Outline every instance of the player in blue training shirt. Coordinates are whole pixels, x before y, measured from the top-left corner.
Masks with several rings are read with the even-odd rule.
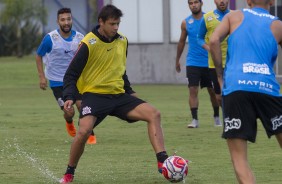
[[[225,15],[226,15],[230,12],[229,8],[228,10],[229,0],[214,0],[215,6],[216,4],[216,9],[205,14],[200,26],[198,36],[198,44],[204,48],[208,51],[211,51],[210,50],[209,46],[210,38],[212,34],[216,28],[220,23]],[[215,68],[210,52],[209,52],[208,57],[209,68],[209,72],[212,82],[215,93],[218,100],[222,98],[219,97],[221,96],[220,87],[218,83]],[[222,54],[223,68],[225,65],[227,46],[227,39],[226,39],[221,43]],[[221,103],[219,100],[219,104],[221,105]]]
[[[49,84],[57,101],[59,106],[64,112],[64,118],[66,122],[66,128],[69,135],[73,137],[76,135],[76,129],[73,122],[73,117],[75,113],[74,109],[71,111],[67,111],[63,109],[64,104],[63,97],[63,78],[68,67],[75,53],[78,48],[80,42],[83,38],[85,36],[76,31],[72,30],[72,20],[71,9],[67,8],[63,8],[58,10],[57,15],[57,22],[59,26],[59,29],[54,30],[47,34],[42,41],[37,51],[36,60],[37,67],[41,89],[46,91],[47,85],[47,79],[49,80]],[[89,144],[96,144],[96,137],[93,131],[87,142]],[[76,105],[78,109],[80,109],[81,103],[81,95],[77,92],[76,96],[77,100]]]
[[[198,97],[199,85],[200,83],[201,88],[207,87],[210,97],[211,102],[214,110],[214,120],[216,126],[221,125],[219,117],[219,108],[209,75],[208,70],[208,55],[207,51],[197,44],[197,36],[201,20],[203,16],[202,8],[203,4],[202,0],[188,0],[188,4],[192,14],[182,21],[181,26],[181,33],[177,49],[176,62],[176,71],[179,72],[181,71],[180,62],[180,58],[186,43],[187,35],[189,46],[188,53],[186,57],[186,75],[188,80],[189,96],[189,104],[192,116],[192,122],[186,127],[191,128],[198,128],[199,124],[198,117],[198,108],[199,102]]]
[[[239,183],[256,184],[254,175],[248,163],[247,150],[247,141],[255,142],[257,131],[257,119],[260,119],[266,132],[268,137],[275,135],[282,149],[282,97],[280,93],[280,86],[275,76],[273,69],[278,53],[278,45],[282,46],[282,22],[276,17],[269,14],[269,10],[272,0],[246,0],[252,9],[244,9],[230,13],[225,17],[212,36],[210,42],[211,53],[214,61],[219,82],[222,89],[222,93],[224,124],[223,136],[227,141],[234,169]],[[222,62],[220,42],[229,35],[226,65],[224,73],[222,67]]]

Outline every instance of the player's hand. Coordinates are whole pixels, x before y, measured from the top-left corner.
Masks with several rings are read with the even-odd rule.
[[[64,109],[67,111],[72,111],[73,109],[73,100],[69,100],[65,101],[64,105]]]
[[[180,62],[176,62],[176,66],[175,67],[177,72],[180,73],[181,71],[181,69]]]
[[[44,90],[48,89],[47,88],[47,80],[44,76],[43,78],[40,78],[40,84],[39,84],[41,89]]]

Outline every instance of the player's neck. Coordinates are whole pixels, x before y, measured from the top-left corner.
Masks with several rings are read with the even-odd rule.
[[[71,34],[71,31],[70,31],[67,33],[66,33],[61,30],[60,31],[60,35],[64,38],[69,38]]]
[[[193,18],[196,19],[201,19],[203,15],[202,12],[200,12],[196,14],[192,14]]]

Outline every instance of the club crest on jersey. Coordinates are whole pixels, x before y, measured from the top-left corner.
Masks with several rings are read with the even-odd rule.
[[[210,15],[208,18],[207,16],[207,21],[212,21],[213,19],[212,15],[211,17]]]
[[[90,44],[92,45],[96,43],[96,39],[95,38],[91,38],[89,41],[89,45]]]
[[[120,40],[124,40],[124,37],[120,35],[119,38]]]
[[[57,34],[52,34],[52,38],[53,40],[57,40],[59,37],[59,35]]]
[[[194,19],[190,18],[192,19],[189,19],[188,23],[191,24],[194,22]]]
[[[215,13],[214,14],[217,20],[220,16],[218,15],[220,14]]]

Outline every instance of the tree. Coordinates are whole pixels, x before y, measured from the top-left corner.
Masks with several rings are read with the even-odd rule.
[[[46,25],[46,18],[47,12],[39,0],[0,0],[0,1],[4,6],[3,10],[0,13],[0,28],[7,30],[7,28],[13,28],[7,31],[12,33],[6,33],[7,35],[9,34],[15,36],[13,40],[8,38],[8,45],[17,45],[15,50],[17,57],[21,57],[25,54],[23,50],[25,46],[24,45],[29,43],[23,43],[24,37],[26,34],[30,34],[30,36],[37,37],[40,33],[40,25]],[[30,39],[30,43],[34,42],[35,39]],[[34,32],[26,33],[27,30]],[[1,36],[6,40],[5,36]],[[2,29],[0,31],[4,32]]]

